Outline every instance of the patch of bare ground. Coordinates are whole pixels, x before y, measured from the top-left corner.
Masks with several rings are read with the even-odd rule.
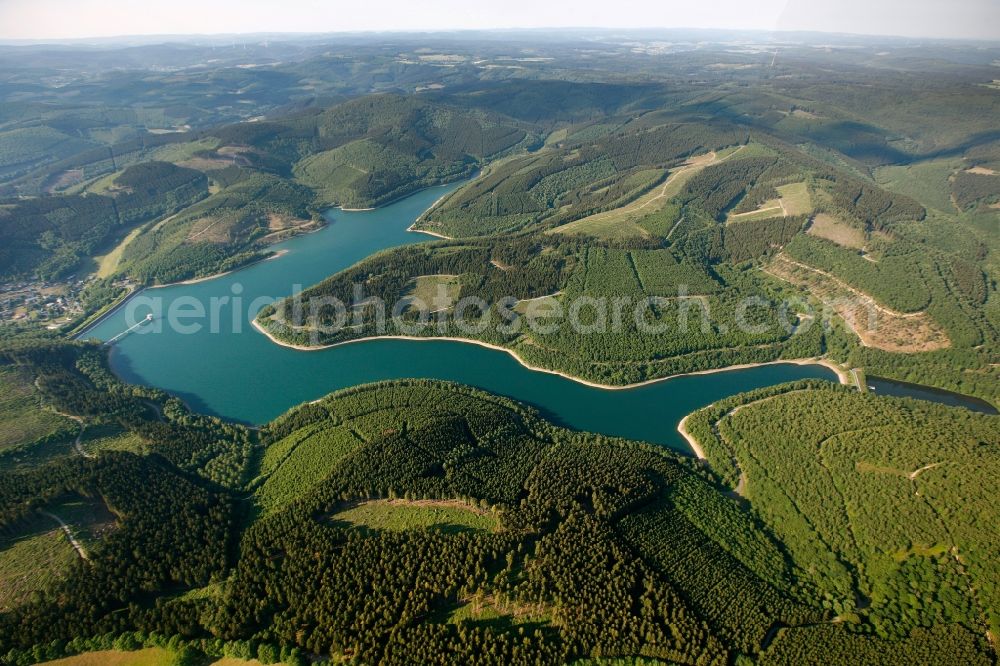
[[[965,170],[968,173],[982,175],[1000,175],[998,172],[992,169],[980,166],[976,166]]]
[[[244,153],[251,152],[253,151],[248,147],[242,146],[229,145],[218,148],[215,152],[220,155],[231,157]]]
[[[183,161],[176,162],[177,166],[188,168],[200,171],[209,171],[222,169],[233,165],[235,161],[231,158],[215,157],[194,157]]]
[[[45,193],[50,194],[65,189],[82,181],[84,177],[84,171],[81,169],[69,169],[61,172],[50,178],[50,182],[43,186]]]
[[[246,167],[251,165],[251,161],[245,154],[257,152],[251,147],[230,145],[217,148],[214,153],[206,155],[206,159],[217,159],[226,161],[226,165],[233,165]]]
[[[509,271],[512,267],[503,263],[496,259],[491,259],[490,264],[496,268],[502,271]]]
[[[303,224],[307,221],[294,218],[292,216],[284,215],[277,213],[269,213],[267,216],[269,231],[280,231]]]
[[[259,239],[263,242],[268,243],[274,243],[300,233],[306,233],[318,230],[324,226],[322,222],[297,218],[292,216],[275,213],[269,213],[267,217],[269,233]]]
[[[924,466],[908,474],[907,478],[912,481],[917,479],[920,474],[931,469],[938,467],[946,463],[942,462],[936,462]]]
[[[863,231],[826,213],[819,213],[813,217],[807,232],[818,237],[825,239],[847,248],[860,249],[864,247],[866,239]]]
[[[925,312],[901,313],[878,304],[872,297],[846,284],[831,274],[793,260],[780,252],[764,270],[771,275],[804,289],[834,311],[860,339],[863,345],[892,352],[913,353],[937,350],[949,347],[951,342],[942,328]]]
[[[231,239],[230,235],[231,221],[221,217],[205,217],[197,220],[193,223],[186,239],[189,243],[193,241],[209,243],[228,243]]]

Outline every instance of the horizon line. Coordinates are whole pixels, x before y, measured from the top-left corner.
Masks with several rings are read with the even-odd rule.
[[[412,35],[450,35],[492,33],[554,33],[558,32],[605,33],[708,32],[739,34],[784,35],[821,35],[869,39],[882,39],[991,44],[1000,46],[1000,37],[995,38],[916,35],[877,33],[861,33],[807,29],[771,28],[740,28],[685,26],[651,26],[615,27],[555,25],[551,26],[476,28],[396,28],[326,31],[267,31],[227,32],[133,33],[83,36],[79,37],[40,37],[24,38],[0,37],[0,46],[31,46],[67,44],[98,45],[102,42],[134,40],[146,40],[170,43],[182,40],[233,38],[316,38],[349,36]]]

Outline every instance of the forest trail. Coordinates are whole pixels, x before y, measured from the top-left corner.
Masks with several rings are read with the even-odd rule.
[[[674,232],[680,225],[684,221],[685,217],[684,215],[681,215],[676,222],[671,228],[666,236],[666,239],[669,240]]]
[[[730,215],[728,219],[733,220],[738,219],[745,216],[756,215],[767,212],[781,210],[783,216],[787,216],[783,203],[779,201],[780,205],[766,208],[761,208],[750,211]]]
[[[141,402],[153,410],[156,415],[158,420],[162,422],[166,422],[162,409],[158,404],[151,400],[142,400]]]
[[[71,529],[60,517],[55,514],[45,510],[39,510],[39,513],[48,517],[58,523],[60,527],[66,536],[70,543],[81,559],[85,560],[89,560],[89,556],[81,543],[76,538],[73,534]]]
[[[719,424],[724,420],[738,413],[744,408],[763,403],[779,397],[802,391],[806,389],[799,389],[792,391],[770,396],[739,405],[728,411],[711,425],[713,431],[720,440],[727,446],[727,450],[730,454],[732,464],[739,473],[737,485],[730,491],[733,497],[745,498],[745,492],[748,481],[748,476],[745,471],[741,469],[735,455],[732,451],[731,443],[726,440],[719,430]],[[703,448],[694,436],[689,433],[686,427],[687,420],[696,412],[713,407],[714,403],[687,415],[679,422],[677,430],[689,445],[699,460],[708,461]]]
[[[669,187],[682,175],[693,169],[699,169],[717,162],[717,154],[714,150],[699,159],[695,158],[685,163],[665,180],[658,194],[642,202],[637,206],[627,206],[620,210],[620,212],[627,213],[635,212],[643,209],[652,203],[666,196]],[[733,153],[734,154],[743,148],[742,146]]]
[[[926,465],[912,472],[908,475],[908,479],[912,481],[917,479],[918,476],[925,471],[935,468],[944,464],[943,462],[938,462]]]
[[[53,409],[54,413],[77,422],[81,428],[76,436],[73,444],[74,448],[78,454],[86,458],[94,458],[93,454],[89,453],[82,447],[81,440],[86,428],[86,423],[82,417],[77,416],[61,412],[57,410]]]
[[[699,157],[691,158],[667,178],[656,195],[641,202],[637,201],[630,205],[612,212],[623,213],[632,213],[643,209],[650,204],[663,198],[667,195],[668,189],[678,178],[692,170],[699,170],[726,161],[741,151],[747,144],[743,144],[731,153],[720,159],[715,150]]]

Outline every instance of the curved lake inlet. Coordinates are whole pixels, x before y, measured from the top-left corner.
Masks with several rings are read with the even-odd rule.
[[[998,411],[992,404],[974,397],[922,385],[872,376],[867,376],[867,384],[871,392],[877,395],[889,395],[899,397],[907,397],[930,401],[952,406],[963,407],[970,410],[986,414],[997,415]]]
[[[211,280],[159,288],[137,294],[81,337],[110,340],[150,313],[147,296],[156,296],[163,312],[209,310],[212,300],[230,299],[218,313],[218,328],[182,331],[152,321],[119,338],[112,346],[110,357],[113,370],[126,381],[158,387],[182,398],[195,410],[246,423],[265,423],[293,406],[349,386],[387,379],[426,378],[461,382],[532,404],[553,420],[568,427],[653,442],[689,451],[675,428],[682,417],[698,408],[732,394],[784,382],[808,378],[837,379],[833,371],[818,365],[775,364],[709,374],[684,376],[623,391],[594,388],[562,377],[525,368],[507,353],[460,342],[437,340],[378,340],[307,352],[275,345],[249,324],[262,305],[251,305],[258,296],[281,298],[308,287],[384,248],[432,240],[429,236],[406,231],[415,218],[441,196],[460,185],[427,189],[386,207],[369,211],[331,211],[327,228],[274,246],[281,256]]]

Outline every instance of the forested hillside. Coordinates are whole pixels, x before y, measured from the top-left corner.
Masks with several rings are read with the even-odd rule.
[[[126,245],[119,261],[118,269],[142,283],[169,282],[226,271],[264,256],[267,243],[279,240],[291,234],[316,229],[320,221],[311,204],[313,192],[298,183],[270,174],[248,170],[228,169],[225,174],[213,174],[221,189],[179,213],[152,226]]]
[[[105,195],[71,195],[36,199],[0,201],[0,233],[6,241],[0,252],[0,276],[7,278],[29,276],[36,273],[43,278],[58,278],[77,268],[81,260],[95,253],[117,234],[137,224],[173,213],[207,195],[208,181],[202,173],[163,162],[148,162],[123,170],[112,182]]]
[[[817,635],[837,654],[912,663],[955,657],[963,663],[988,663],[988,649],[979,631],[978,595],[970,599],[957,576],[989,576],[971,557],[988,552],[989,514],[967,525],[949,524],[945,546],[913,536],[903,545],[886,538],[885,523],[866,503],[857,508],[877,525],[866,537],[890,557],[906,552],[899,569],[860,575],[830,559],[831,570],[810,563],[817,555],[809,537],[775,523],[750,467],[733,451],[755,514],[745,515],[688,464],[661,449],[559,430],[518,404],[459,387],[425,382],[389,384],[350,390],[284,415],[256,436],[189,413],[157,392],[122,385],[108,375],[94,347],[20,343],[6,348],[3,359],[19,372],[34,375],[45,399],[64,413],[84,416],[87,430],[110,425],[139,434],[129,453],[103,453],[95,460],[57,451],[18,472],[0,476],[5,491],[34,501],[4,500],[17,510],[3,521],[12,539],[32,528],[36,509],[59,512],[66,495],[100,498],[119,526],[88,548],[89,561],[106,564],[56,569],[40,599],[0,618],[8,646],[24,648],[57,638],[41,652],[10,652],[10,663],[113,643],[63,639],[110,634],[119,649],[160,641],[155,635],[178,634],[180,643],[215,654],[328,653],[408,663],[416,640],[421,656],[491,654],[497,663],[560,662],[575,656],[645,654],[687,663],[758,653],[763,663],[807,660]],[[831,434],[805,418],[819,419],[815,404],[834,405],[830,414],[852,414],[865,427],[911,442],[930,436],[928,455],[942,457],[944,444],[964,446],[955,460],[903,463],[864,458],[864,472],[921,478],[921,491],[933,470],[954,464],[988,474],[996,441],[993,418],[799,384],[783,389],[803,401],[787,417],[796,428],[762,417],[775,432]],[[217,497],[195,493],[169,476],[186,470],[254,494],[240,521],[219,504],[206,522],[146,483],[141,491],[158,496],[134,496],[137,481],[157,474],[192,502],[218,503],[229,494],[222,486],[206,485]],[[179,530],[217,544],[243,540],[239,555],[200,564],[198,547],[155,546]],[[774,390],[718,404],[705,414],[726,415],[743,402],[780,407]],[[912,596],[901,581],[926,564],[930,596]],[[171,519],[143,510],[149,521],[136,523],[129,502],[170,504]],[[987,483],[959,481],[950,473],[929,501]],[[171,592],[154,610],[128,603],[140,590]],[[124,561],[143,578],[99,579],[105,568]],[[727,453],[706,439],[702,441],[714,469],[724,470]],[[947,545],[958,536],[968,573],[957,572]],[[849,462],[835,485],[846,483],[861,463]],[[895,440],[882,449],[883,457],[908,447]],[[865,550],[841,556],[881,561]],[[416,596],[398,581],[421,581]],[[832,432],[854,432],[837,417]],[[853,584],[873,602],[855,601]],[[700,439],[702,430],[689,418],[689,429]],[[138,544],[146,559],[132,561]],[[175,598],[176,587],[193,591]]]
[[[579,131],[570,133],[546,150],[506,161],[491,168],[471,185],[454,194],[438,207],[429,211],[420,227],[450,236],[465,236],[514,231],[553,216],[566,220],[622,205],[660,182],[665,168],[676,165],[689,156],[744,143],[747,137],[745,130],[734,126],[685,125],[669,122],[669,118],[651,114],[619,127],[612,125],[586,126]]]
[[[1000,519],[994,495],[1000,468],[1000,416],[881,394],[884,378],[913,382],[926,398],[1000,405],[1000,46],[852,36],[652,31],[529,33],[317,36],[134,45],[0,45],[0,642],[0,663],[22,666],[85,653],[92,664],[151,646],[136,658],[178,663],[537,664],[662,663],[691,665],[996,664],[1000,622]],[[680,374],[787,360],[823,362],[845,382],[804,381],[728,395],[663,428],[686,437],[693,454],[561,427],[560,417],[504,397],[445,382],[409,378],[285,400],[312,400],[257,428],[198,413],[213,403],[185,385],[149,386],[130,346],[73,339],[138,289],[233,271],[277,253],[277,242],[322,228],[322,241],[352,241],[344,209],[381,207],[429,186],[457,184],[416,219],[412,209],[361,261],[259,311],[252,341],[314,348],[380,336],[453,337],[510,350],[524,365],[615,388]],[[245,364],[270,391],[290,367],[226,351],[224,362]],[[291,284],[247,278],[245,297],[292,293]],[[411,223],[413,244],[387,247]]]
[[[649,243],[630,249],[589,245],[583,240],[529,235],[512,242],[438,243],[430,247],[406,248],[379,255],[304,292],[303,302],[331,297],[353,304],[356,284],[363,282],[362,299],[377,298],[389,304],[412,301],[400,317],[388,317],[382,309],[360,303],[347,326],[336,326],[338,315],[334,307],[313,313],[286,300],[261,312],[257,321],[279,340],[303,344],[331,344],[376,334],[455,335],[511,347],[528,362],[606,383],[625,384],[687,371],[780,358],[805,358],[824,354],[826,333],[816,326],[798,333],[782,324],[777,308],[752,314],[760,328],[748,332],[732,326],[741,297],[752,295],[777,300],[777,294],[756,275],[727,267],[711,270],[668,248]],[[611,305],[579,311],[582,330],[568,317],[555,318],[543,328],[532,325],[546,316],[546,307],[533,314],[522,309],[534,299],[548,296],[570,305],[576,297],[622,298],[626,304],[617,329],[609,324]],[[435,289],[422,299],[416,290],[422,280],[438,280],[458,274],[459,290],[442,301]],[[459,311],[455,306],[464,297],[485,299],[486,313],[474,307]],[[661,299],[659,306],[642,310],[642,321],[633,316],[636,304],[643,305],[650,296]],[[427,319],[433,310],[433,325],[418,326],[419,317]],[[640,328],[643,321],[656,330]],[[295,321],[296,312],[307,319]]]
[[[1000,602],[996,578],[997,534],[986,522],[992,503],[989,480],[996,472],[998,446],[996,418],[907,399],[877,398],[841,390],[788,387],[785,391],[737,396],[695,413],[685,421],[688,430],[704,448],[713,471],[749,503],[752,511],[780,538],[796,567],[817,574],[825,605],[835,610],[844,622],[883,638],[906,635],[918,627],[929,627],[944,620],[962,623],[973,631],[997,633]],[[789,656],[816,637],[786,629],[776,640],[771,650]]]
[[[266,245],[318,226],[322,210],[331,206],[364,207],[383,203],[425,187],[469,176],[487,160],[531,145],[535,137],[518,123],[490,113],[395,95],[374,95],[327,108],[289,113],[273,121],[228,125],[164,142],[119,147],[136,162],[107,176],[87,176],[89,163],[75,165],[67,189],[79,193],[0,203],[0,216],[17,242],[0,259],[9,275],[37,275],[43,278],[58,277],[76,267],[82,258],[109,250],[109,244],[134,224],[149,222],[137,236],[125,238],[111,270],[144,284],[169,282],[227,271],[266,255]],[[106,153],[78,158],[107,162]]]
[[[755,473],[749,470],[750,514],[722,495],[696,464],[657,447],[558,429],[515,402],[456,385],[409,380],[350,389],[292,411],[264,427],[254,439],[252,496],[243,498],[177,468],[177,446],[159,432],[145,433],[152,448],[167,456],[111,451],[93,460],[77,456],[1,477],[4,533],[15,535],[41,510],[57,511],[67,493],[105,503],[117,527],[89,545],[88,563],[67,569],[35,598],[0,617],[0,636],[8,664],[30,661],[32,643],[47,645],[39,654],[56,656],[86,647],[82,637],[111,634],[118,649],[157,643],[156,635],[178,635],[171,645],[223,654],[311,654],[395,663],[473,659],[490,663],[561,663],[584,656],[644,655],[677,663],[726,663],[745,655],[783,662],[788,654],[801,654],[819,630],[838,655],[868,654],[872,664],[891,651],[893,663],[917,663],[943,651],[967,664],[990,661],[976,608],[987,601],[946,576],[986,576],[971,558],[981,547],[968,544],[967,573],[954,573],[954,552],[924,540],[898,546],[882,527],[867,534],[878,549],[908,548],[900,568],[932,561],[932,595],[914,607],[913,619],[886,623],[894,604],[910,605],[913,597],[890,570],[868,607],[855,606],[849,571],[843,591],[787,527],[774,525]],[[871,421],[860,405],[887,414],[913,404],[866,397],[805,383],[770,391],[782,397],[756,400],[777,410],[787,397],[821,392],[830,399],[861,401],[849,408]],[[966,417],[951,410],[919,408],[930,426],[965,429],[974,440],[992,417]],[[941,475],[935,491],[929,466],[917,475],[931,502],[965,486]],[[49,370],[44,384],[55,397],[76,373]],[[988,466],[996,442],[984,441],[977,453]],[[88,398],[88,419],[98,418],[97,393]],[[24,368],[39,368],[25,350],[16,359]],[[893,465],[865,458],[874,473]]]
[[[356,208],[381,204],[417,189],[470,175],[487,159],[494,158],[519,145],[530,147],[531,139],[525,129],[497,115],[483,112],[469,112],[408,97],[387,96],[366,98],[334,107],[316,117],[317,151],[295,164],[294,171],[299,180],[314,189],[322,203]]]
[[[514,349],[527,363],[610,384],[626,384],[683,372],[744,363],[828,355],[841,363],[875,367],[878,374],[920,381],[994,400],[1000,390],[1000,378],[989,360],[998,343],[997,311],[982,307],[991,288],[985,261],[997,241],[962,223],[946,244],[930,236],[943,222],[914,199],[826,163],[774,137],[757,133],[752,141],[721,147],[742,137],[720,134],[710,125],[661,126],[662,114],[651,114],[613,128],[589,124],[528,155],[500,160],[469,184],[446,197],[417,221],[418,229],[493,237],[439,242],[425,249],[406,248],[381,254],[306,291],[303,299],[333,297],[348,305],[363,282],[364,298],[379,298],[390,306],[410,299],[411,305],[383,328],[381,311],[366,307],[352,313],[351,327],[333,327],[335,312],[313,313],[313,320],[293,321],[290,301],[263,310],[258,321],[277,339],[302,345],[329,344],[380,334],[465,336]],[[582,298],[626,299],[625,315],[642,299],[663,298],[645,320],[663,324],[666,330],[640,331],[636,317],[620,315],[616,326],[581,332],[563,317],[552,331],[530,330],[526,308],[542,298],[564,313]],[[488,312],[473,333],[454,325],[462,298],[484,299]],[[459,288],[443,302],[428,303],[429,285],[448,280]],[[748,299],[764,305],[753,309],[754,327],[736,324]],[[788,309],[789,285],[805,296]],[[845,325],[812,325],[831,316],[847,320]],[[535,194],[550,190],[556,198],[543,205]],[[433,312],[433,327],[412,325]],[[957,239],[977,249],[971,261]],[[970,371],[959,371],[951,360],[959,357]],[[698,157],[685,153],[717,148]],[[643,150],[628,149],[633,139]]]

